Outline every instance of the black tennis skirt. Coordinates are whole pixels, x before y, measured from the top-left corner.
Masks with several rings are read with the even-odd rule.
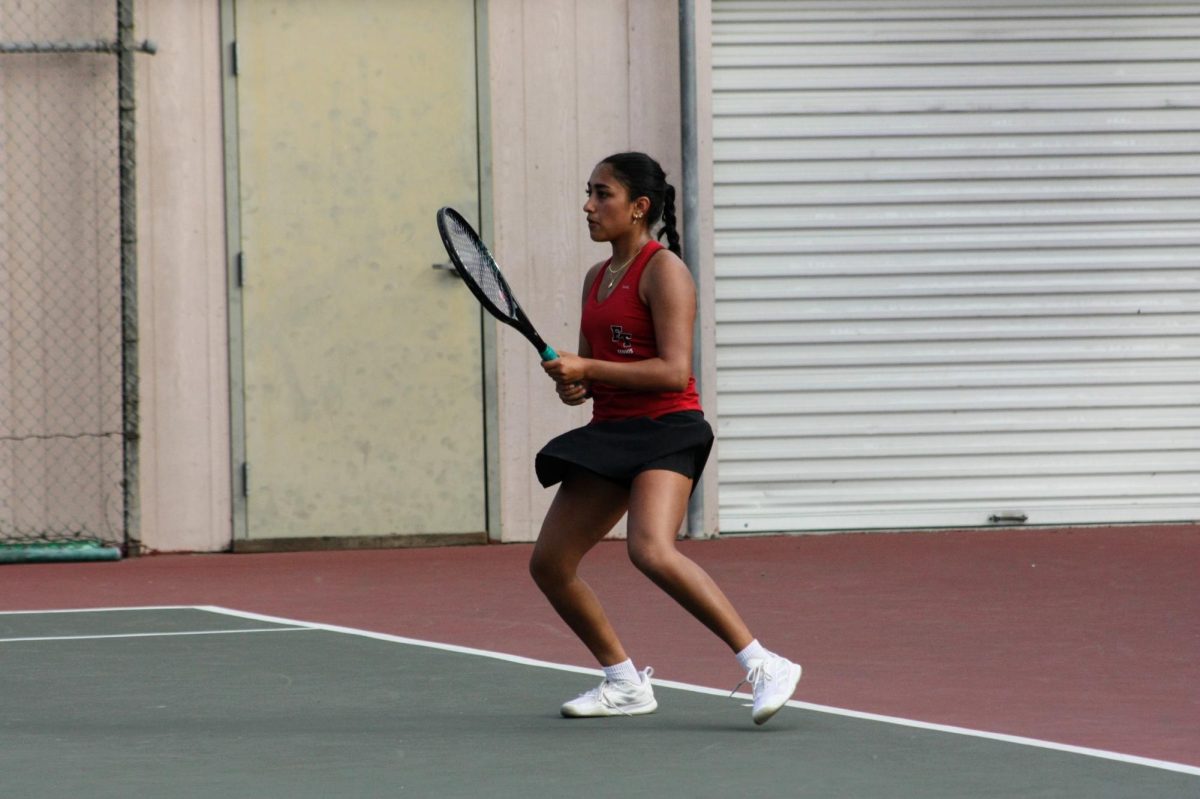
[[[538,453],[535,462],[537,477],[545,488],[562,481],[569,467],[581,467],[627,487],[640,472],[650,469],[666,469],[678,472],[697,481],[708,459],[714,440],[713,430],[700,411],[674,412],[657,418],[638,418],[599,422],[572,430],[553,439]]]

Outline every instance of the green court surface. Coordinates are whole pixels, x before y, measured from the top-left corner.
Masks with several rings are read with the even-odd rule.
[[[558,703],[598,683],[598,673],[357,631],[202,608],[157,608],[102,611],[0,614],[0,648],[7,688],[0,718],[0,795],[16,799],[193,797],[513,797],[806,797],[859,799],[1037,797],[1172,799],[1200,797],[1200,769],[1079,751],[874,718],[856,717],[795,702],[762,728],[752,724],[744,700],[669,683],[656,685],[660,711],[647,717],[567,721],[557,713]]]

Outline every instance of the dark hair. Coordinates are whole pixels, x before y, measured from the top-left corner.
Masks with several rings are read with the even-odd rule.
[[[627,152],[612,155],[602,160],[601,164],[608,164],[619,182],[627,189],[631,200],[646,196],[650,202],[647,218],[650,231],[661,219],[663,226],[656,238],[666,237],[669,250],[681,256],[680,237],[676,227],[677,223],[675,208],[675,189],[666,180],[666,174],[658,162],[647,154],[639,152]]]

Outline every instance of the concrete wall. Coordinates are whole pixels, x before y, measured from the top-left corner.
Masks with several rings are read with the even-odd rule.
[[[689,256],[693,270],[699,274],[697,291],[699,340],[701,355],[697,378],[706,415],[716,429],[718,420],[716,346],[714,238],[714,224],[712,44],[712,9],[709,0],[698,0],[694,6],[696,80],[696,106],[695,123],[698,129],[697,155],[699,251],[694,259]],[[719,435],[699,487],[701,524],[695,533],[700,537],[710,537],[718,535],[718,453],[720,441]]]
[[[165,551],[225,549],[232,540],[230,483],[227,306],[225,258],[219,3],[214,0],[142,0],[136,7],[137,36],[157,41],[158,54],[138,57],[139,307],[141,375],[141,536],[146,548]]]
[[[589,241],[582,211],[585,184],[595,163],[615,151],[643,150],[658,158],[677,188],[681,182],[678,20],[676,0],[640,0],[633,2],[494,0],[487,7],[488,89],[490,114],[484,145],[491,150],[490,187],[485,184],[485,204],[491,196],[492,233],[496,256],[543,337],[555,347],[576,350],[582,279],[587,267],[611,254],[607,247]],[[534,454],[551,436],[589,420],[590,406],[574,409],[561,405],[527,341],[503,329],[496,333],[496,439],[499,461],[493,534],[505,541],[533,540],[553,494],[538,485],[532,469]],[[711,285],[703,288],[711,308]]]
[[[142,376],[141,533],[145,547],[160,551],[221,550],[231,543],[230,419],[221,91],[220,0],[142,0],[137,7],[137,37],[154,39],[160,48],[155,56],[138,56],[138,83],[141,372]],[[546,339],[558,347],[576,348],[581,279],[588,265],[607,256],[606,249],[589,241],[583,221],[584,184],[595,162],[614,151],[639,148],[657,156],[677,186],[680,180],[678,24],[676,1],[599,2],[556,0],[480,0],[483,91],[486,97],[483,138],[485,216],[499,259]],[[516,333],[492,330],[487,337],[494,355],[490,470],[493,538],[509,541],[533,540],[552,493],[538,486],[532,471],[533,454],[554,434],[587,421],[588,411],[560,406],[529,345]],[[700,281],[702,335],[711,343],[711,286]],[[711,151],[708,130],[701,132],[702,163]],[[697,3],[701,26],[707,25],[707,3]],[[707,406],[714,381],[702,373]],[[701,101],[707,100],[706,72],[701,72]],[[703,28],[699,43],[704,58],[708,36]],[[701,270],[711,275],[708,251]]]

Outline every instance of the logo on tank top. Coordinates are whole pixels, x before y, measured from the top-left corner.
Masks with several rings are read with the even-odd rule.
[[[610,325],[610,330],[612,334],[612,341],[617,344],[616,353],[623,355],[632,355],[634,352],[632,344],[633,335],[625,332],[622,326],[618,325]]]

